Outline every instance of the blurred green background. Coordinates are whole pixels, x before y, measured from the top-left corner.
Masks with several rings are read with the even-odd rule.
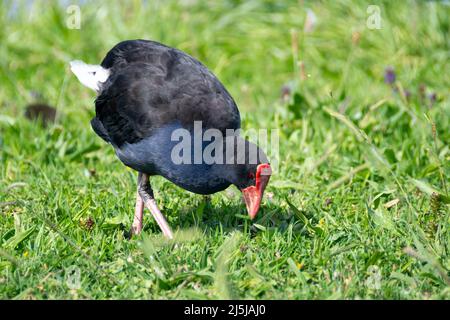
[[[0,297],[21,299],[88,298],[242,298],[293,299],[327,298],[336,299],[369,298],[406,299],[449,298],[449,202],[449,168],[450,6],[448,1],[224,1],[1,1],[0,15]],[[135,175],[116,159],[113,150],[96,137],[88,124],[94,113],[94,93],[81,86],[69,70],[68,61],[76,59],[97,65],[111,47],[122,40],[139,38],[154,40],[187,52],[207,65],[230,91],[241,111],[244,128],[278,128],[280,136],[280,165],[269,186],[261,214],[252,222],[245,219],[245,209],[236,190],[231,189],[213,196],[210,202],[188,193],[157,177],[153,184],[158,201],[172,226],[180,229],[174,244],[162,240],[156,223],[147,214],[143,236],[129,241],[123,238],[133,215]],[[46,127],[25,111],[29,103],[45,103],[57,109],[55,118],[50,112]],[[81,10],[80,29],[69,28],[75,5]],[[371,28],[379,11],[379,28]]]

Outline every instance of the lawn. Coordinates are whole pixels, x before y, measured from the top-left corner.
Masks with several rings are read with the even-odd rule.
[[[434,299],[450,299],[450,65],[450,5],[436,1],[241,1],[183,1],[82,2],[80,29],[70,29],[67,23],[74,13],[66,8],[67,1],[1,1],[0,13],[0,299]],[[176,47],[198,58],[214,72],[231,93],[240,108],[243,129],[264,128],[279,129],[279,166],[272,176],[261,211],[253,222],[248,219],[239,191],[232,187],[207,199],[181,189],[159,177],[152,178],[156,199],[177,234],[174,241],[165,240],[147,210],[143,235],[127,240],[134,210],[136,174],[117,159],[112,148],[95,135],[88,123],[94,114],[94,93],[81,85],[70,71],[67,63],[75,58],[97,65],[111,47],[121,40],[138,38],[151,39]],[[23,116],[27,105],[33,102],[46,102],[57,109],[55,122],[44,126]],[[373,28],[373,15],[380,12],[379,28]]]

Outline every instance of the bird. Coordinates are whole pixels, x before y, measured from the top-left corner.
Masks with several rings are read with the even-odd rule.
[[[91,65],[79,60],[70,61],[70,68],[81,83],[97,93],[95,100],[95,114],[90,123],[93,130],[98,136],[113,147],[116,155],[122,163],[137,172],[137,189],[134,216],[130,234],[137,235],[142,232],[144,206],[150,211],[166,238],[173,239],[173,233],[165,217],[158,208],[150,182],[151,176],[161,176],[187,191],[205,195],[216,193],[234,185],[241,191],[250,218],[255,219],[272,172],[269,161],[263,150],[240,135],[241,118],[236,103],[222,83],[204,64],[185,52],[152,40],[135,39],[119,42],[106,55],[99,65]]]

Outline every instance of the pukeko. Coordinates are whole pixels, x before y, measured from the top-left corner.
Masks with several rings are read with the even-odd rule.
[[[134,220],[130,234],[137,234],[141,233],[144,206],[149,209],[165,236],[172,238],[172,232],[165,218],[158,208],[149,181],[149,176],[160,175],[184,189],[199,194],[211,194],[225,189],[232,184],[242,191],[249,215],[253,219],[258,212],[264,191],[271,174],[271,168],[264,152],[254,145],[241,137],[236,131],[240,126],[240,114],[235,102],[223,85],[202,63],[184,52],[153,41],[143,40],[127,40],[119,43],[110,50],[100,65],[88,65],[81,61],[71,61],[71,69],[81,83],[97,92],[95,103],[96,116],[91,120],[91,125],[96,134],[114,147],[117,156],[124,164],[138,172],[138,182]],[[174,151],[180,143],[180,137],[176,132],[192,134],[185,140],[187,148],[182,150],[182,162],[174,158]],[[210,136],[208,145],[205,137],[198,143],[195,139],[196,134],[205,134],[210,128],[221,134],[222,139],[217,135]],[[211,155],[223,161],[207,161],[201,154],[212,145],[214,150]],[[200,159],[196,153],[196,149],[200,148]]]

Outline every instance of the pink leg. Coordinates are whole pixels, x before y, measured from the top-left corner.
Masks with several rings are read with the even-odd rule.
[[[143,215],[144,203],[141,197],[137,191],[136,197],[136,201],[135,210],[134,220],[132,225],[131,234],[138,235],[142,231],[143,225]]]
[[[149,181],[149,177],[145,174],[139,173],[138,182],[138,193],[146,207],[148,208],[165,236],[170,239],[173,239],[173,235],[171,230],[163,214],[162,214],[157,206],[156,202],[153,197],[153,192],[150,186]]]
[[[157,206],[156,201],[153,199],[148,199],[145,203],[146,207],[151,211],[151,213],[155,219],[163,233],[167,238],[172,239],[173,239],[173,235],[171,229],[168,224],[163,214],[162,214]]]

